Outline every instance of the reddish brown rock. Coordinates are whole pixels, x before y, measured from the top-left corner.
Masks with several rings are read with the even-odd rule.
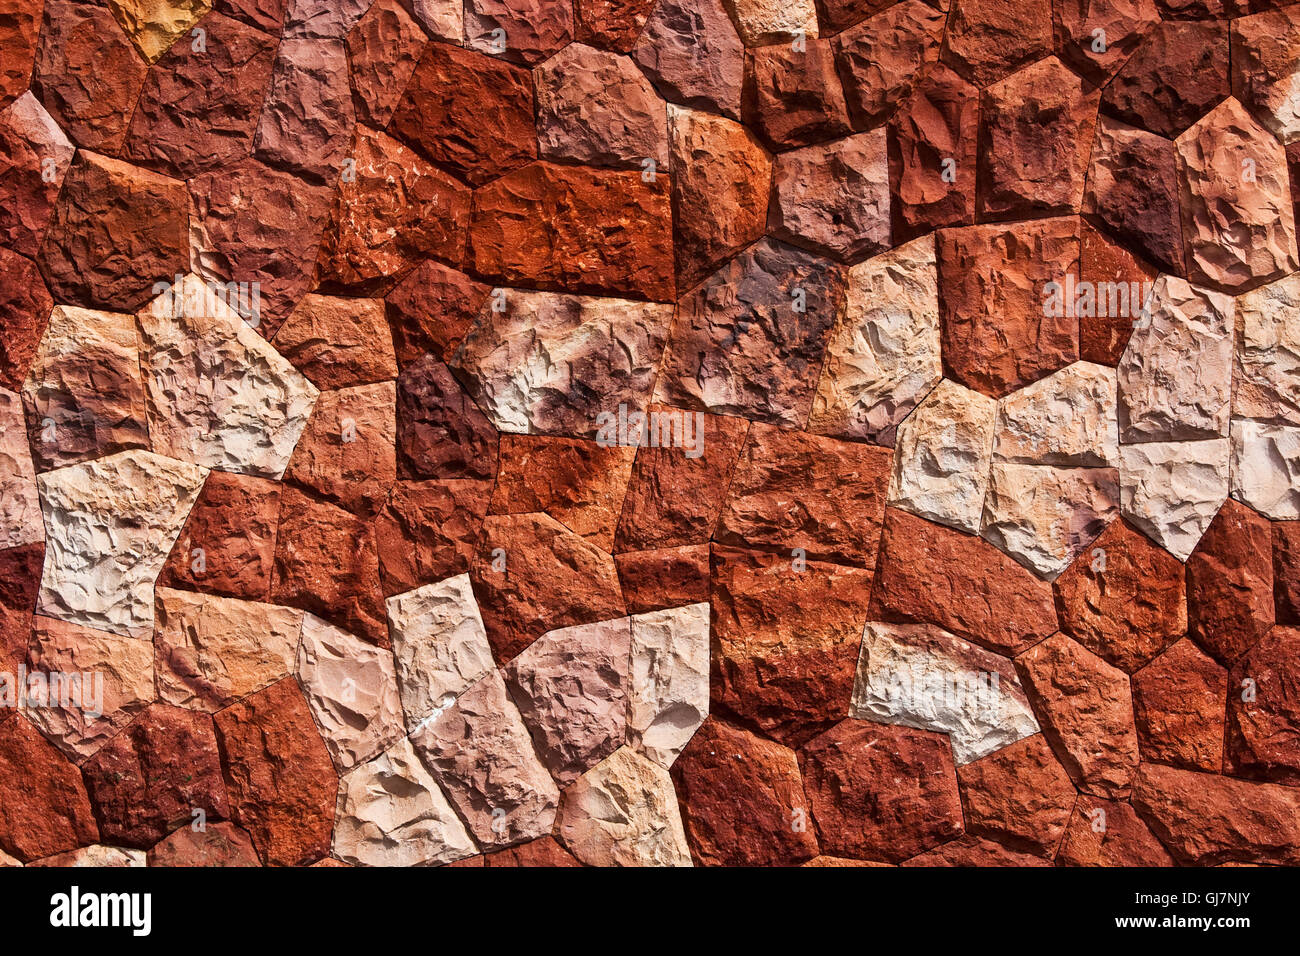
[[[280,520],[271,593],[271,602],[307,610],[352,634],[384,647],[388,645],[385,611],[379,583],[378,559],[372,529],[356,517],[332,505],[310,499],[295,489],[287,488],[281,492]]]
[[[1217,775],[1191,772],[1149,763],[1139,769],[1131,803],[1155,835],[1179,863],[1201,866],[1215,865],[1228,862],[1296,865],[1300,860],[1300,790],[1264,783],[1250,782]]]
[[[111,843],[147,849],[178,826],[191,824],[195,819],[218,821],[231,815],[211,716],[156,702],[141,712],[126,728],[102,747],[83,767],[88,793],[96,809],[102,836]]]
[[[576,39],[583,43],[625,54],[631,51],[656,5],[655,0],[575,0],[574,9]]]
[[[636,450],[628,447],[603,447],[593,442],[565,438],[516,435],[502,435],[500,450],[500,464],[491,503],[491,514],[512,514],[544,512],[604,552],[612,549],[616,524],[621,513]]]
[[[352,134],[354,116],[347,75],[347,52],[341,40],[286,38],[280,44],[254,140],[254,155],[269,166],[302,176],[312,181],[332,184],[342,169]]]
[[[100,834],[81,776],[75,767],[23,717],[0,721],[0,780],[5,781],[0,791],[0,850],[25,862],[96,843]]]
[[[20,0],[6,7],[6,15],[0,23],[0,80],[0,107],[6,105],[27,90],[37,49],[37,43],[41,25],[44,0]]]
[[[51,314],[52,300],[37,268],[31,261],[5,248],[0,248],[0,387],[18,391],[26,378]]]
[[[283,479],[305,489],[321,499],[334,503],[361,517],[372,517],[385,505],[389,490],[397,475],[395,446],[396,420],[395,412],[396,388],[392,381],[322,392],[312,411],[311,417],[299,439]]]
[[[275,336],[274,347],[319,389],[334,389],[380,382],[397,378],[398,370],[383,300],[341,298],[310,294],[305,296]]]
[[[1123,246],[1113,242],[1083,219],[1080,224],[1080,282],[1092,282],[1094,290],[1107,282],[1115,287],[1149,289],[1156,279],[1159,271]],[[1080,360],[1113,367],[1117,365],[1130,338],[1134,325],[1134,315],[1115,314],[1124,310],[1095,309],[1100,314],[1079,317]],[[1130,303],[1129,312],[1134,312]]]
[[[1228,680],[1227,756],[1229,765],[1235,774],[1293,786],[1300,785],[1300,666],[1300,629],[1276,627],[1235,664]]]
[[[1039,856],[1013,850],[1000,843],[971,836],[963,836],[932,850],[922,853],[902,862],[901,866],[921,866],[930,867],[945,866],[968,867],[1045,867],[1053,864]]]
[[[1115,74],[1144,42],[1148,32],[1161,20],[1154,0],[1061,0],[1053,5],[1055,48],[1057,55],[1095,85],[1102,85]]]
[[[1082,792],[1118,799],[1127,796],[1139,757],[1129,677],[1064,635],[1058,634],[1038,644],[1016,658],[1017,669],[1046,737],[1063,765]]]
[[[1186,597],[1183,566],[1177,559],[1121,520],[1114,522],[1053,582],[1062,629],[1106,661],[1132,674],[1184,634],[1187,626]]]
[[[1300,18],[1295,10],[1283,7],[1235,21],[1232,26],[1230,57],[1233,95],[1245,105],[1265,127],[1284,143],[1295,141],[1300,134],[1300,111],[1291,95],[1298,45],[1300,41]]]
[[[482,856],[482,865],[489,867],[527,867],[532,868],[579,867],[583,865],[553,837],[549,835],[512,847]]]
[[[1001,220],[1065,214],[1080,211],[1100,92],[1052,56],[1024,68],[986,90],[983,97],[978,180],[979,213],[982,219]]]
[[[266,601],[269,595],[279,517],[280,486],[275,482],[260,478],[213,471],[208,476],[158,580],[160,585],[255,601]]]
[[[1277,624],[1300,625],[1300,521],[1279,521],[1272,523],[1273,541],[1274,593],[1275,615]]]
[[[0,154],[5,155],[5,166],[0,178],[0,245],[27,257],[34,257],[37,253],[61,186],[73,158],[74,147],[33,95],[26,93],[0,112]]]
[[[818,846],[796,758],[792,751],[714,717],[705,721],[670,768],[692,857],[698,865],[765,866],[793,865],[818,855]]]
[[[790,556],[714,546],[712,553],[710,595],[713,608],[712,625],[711,700],[779,742],[795,747],[845,717],[851,699],[859,647],[870,598],[871,572],[862,569],[796,560]]]
[[[1221,663],[1231,664],[1261,639],[1274,622],[1274,609],[1271,553],[1272,529],[1267,519],[1230,498],[1223,505],[1187,561],[1188,617],[1190,636],[1208,653]]]
[[[845,96],[836,68],[832,41],[808,38],[802,51],[785,44],[761,47],[753,51],[747,65],[744,110],[745,122],[773,148],[790,148],[841,137],[852,132]]]
[[[1042,57],[1051,52],[1053,37],[1051,0],[953,0],[947,31],[944,60],[965,77],[982,88],[1002,79],[1023,65]]]
[[[633,58],[667,101],[687,107],[715,112],[734,119],[740,118],[744,65],[744,46],[721,0],[659,0],[631,54]]]
[[[284,36],[293,38],[302,37],[330,39],[341,39],[359,19],[369,5],[369,0],[284,0]]]
[[[847,719],[807,743],[798,754],[810,807],[823,851],[831,855],[898,863],[961,835],[963,826],[956,778],[947,736],[933,732]]]
[[[1014,654],[1045,638],[1056,629],[1056,616],[1049,585],[980,538],[921,519],[897,508],[886,509],[871,617],[877,619],[935,624],[961,637],[1002,654]]]
[[[629,296],[654,301],[671,301],[675,290],[672,278],[672,221],[669,198],[672,177],[658,174],[651,183],[644,181],[640,172],[603,170],[535,163],[506,175],[476,192],[471,227],[469,255],[477,272],[506,283],[541,289]]]
[[[214,715],[235,820],[249,832],[264,862],[269,865],[301,865],[328,855],[337,793],[337,776],[326,748],[317,731],[309,709],[293,679],[284,679]]]
[[[942,63],[920,79],[889,122],[889,164],[894,242],[899,243],[940,227],[973,223],[975,210],[979,105],[978,90]]]
[[[788,427],[801,427],[807,422],[828,335],[846,306],[842,270],[808,252],[765,239],[729,262],[680,303],[656,391],[656,400],[679,407],[740,416]]]
[[[373,524],[383,590],[386,596],[400,593],[468,571],[492,491],[492,480],[450,480],[415,482],[399,481],[394,485],[387,504]]]
[[[1129,804],[1099,799],[1083,794],[1077,801],[1064,838],[1056,857],[1057,865],[1074,866],[1119,866],[1128,867],[1173,866],[1173,859]]]
[[[426,45],[427,36],[404,7],[402,0],[377,0],[348,33],[346,41],[349,62],[353,104],[358,122],[374,129],[382,129],[387,126]]]
[[[945,375],[968,387],[998,399],[1075,361],[1078,356],[1077,318],[1045,315],[1045,286],[1050,282],[1062,283],[1067,273],[1077,273],[1079,254],[1077,219],[1059,218],[1005,226],[987,225],[938,232],[937,255],[942,330],[941,337]]]
[[[488,640],[499,663],[509,661],[546,631],[624,616],[625,608],[612,558],[571,532],[544,513],[487,517],[470,572]]]
[[[694,286],[734,254],[764,235],[772,177],[772,162],[766,151],[743,125],[704,112],[670,107],[668,111],[673,179],[674,232],[678,288],[684,291]]]
[[[532,80],[529,72],[474,51],[436,42],[427,45],[394,112],[389,131],[471,185],[478,186],[537,157]]]
[[[957,769],[965,822],[969,833],[992,838],[1024,851],[1050,858],[1054,853],[1069,820],[1077,795],[1068,775],[1059,765],[1043,735],[1034,734]]]
[[[479,314],[491,288],[457,270],[433,261],[423,263],[401,281],[386,297],[387,313],[398,363],[403,369],[419,360],[428,352],[445,361],[452,357]]]
[[[1216,773],[1223,769],[1225,705],[1230,688],[1224,668],[1202,653],[1191,640],[1180,640],[1132,677],[1135,724],[1144,759],[1190,769]]]
[[[195,39],[187,30],[150,70],[130,123],[121,155],[132,162],[182,180],[248,157],[276,53],[276,37],[214,12],[203,18],[204,50],[194,50]]]
[[[464,0],[465,43],[469,47],[532,66],[548,58],[571,41],[574,29],[572,4],[540,0]],[[504,34],[504,50],[499,46]]]
[[[256,867],[261,865],[250,837],[244,830],[231,822],[208,822],[202,830],[195,830],[193,824],[183,826],[156,844],[148,853],[148,865],[166,867]]]
[[[46,0],[39,47],[32,76],[32,89],[60,126],[78,146],[114,156],[121,148],[136,100],[144,83],[149,68],[116,21],[109,6],[75,0]]]
[[[155,295],[152,284],[189,271],[188,217],[185,184],[94,153],[79,151],[67,174],[41,249],[41,264],[50,289],[58,301],[131,312]]]
[[[893,457],[888,449],[782,429],[757,423],[751,427],[746,444],[732,476],[726,504],[720,516],[714,540],[721,544],[791,552],[800,551],[805,558],[874,569]]]
[[[279,34],[284,21],[285,0],[213,0],[213,6],[215,10],[271,34]]]
[[[892,5],[840,34],[835,41],[836,62],[852,124],[855,129],[868,129],[887,119],[938,59],[946,17],[943,11],[920,0],[906,0]],[[878,8],[881,4],[871,1],[870,8]]]
[[[33,637],[33,610],[36,606],[42,573],[45,550],[44,541],[0,550],[0,666],[4,673],[16,674],[20,665],[24,663]],[[0,702],[0,722],[11,716],[16,711]],[[707,556],[705,574],[707,578]]]
[[[614,555],[628,614],[634,614],[678,607],[709,601],[709,545],[700,545],[629,552]]]
[[[644,447],[638,449],[615,540],[615,550],[621,551],[672,547],[709,541],[724,502],[731,475],[749,427],[742,418],[702,415],[693,420],[699,431],[694,450],[674,447]],[[651,406],[651,412],[665,410],[662,406]]]
[[[1229,94],[1229,23],[1172,21],[1157,24],[1106,88],[1101,103],[1101,111],[1126,123],[1171,139],[1176,137]]]
[[[397,406],[397,443],[399,476],[403,478],[494,478],[497,470],[498,439],[496,430],[461,387],[445,364],[430,354],[407,368],[398,379]]]
[[[432,257],[458,263],[463,258],[468,230],[470,203],[469,190],[449,175],[428,164],[419,155],[383,133],[358,126],[352,146],[352,165],[340,179],[331,225],[326,229],[319,253],[319,275],[323,288],[356,291],[377,290],[424,258]]]

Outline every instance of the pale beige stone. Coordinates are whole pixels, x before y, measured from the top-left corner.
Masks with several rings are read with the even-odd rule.
[[[661,766],[669,768],[709,714],[709,675],[710,607],[708,601],[680,607],[637,614],[631,617],[631,647],[627,718],[627,745]]]
[[[0,868],[11,867],[22,867],[23,863],[17,859],[0,850]]]
[[[93,754],[155,698],[153,647],[148,641],[101,631],[38,615],[34,619],[33,634],[28,657],[29,674],[46,674],[46,694],[37,701],[29,700],[25,713],[32,723],[73,761],[79,763]],[[55,678],[62,688],[56,692]]]
[[[625,745],[586,773],[564,791],[556,831],[567,848],[581,861],[593,866],[691,866],[690,858],[673,784],[667,770]]]
[[[1155,542],[1183,561],[1190,555],[1228,495],[1230,443],[1226,438],[1209,441],[1137,444],[1121,446],[1120,489],[1121,514]]]
[[[282,476],[319,393],[314,386],[192,273],[184,278],[178,289],[165,291],[137,315],[142,345],[140,361],[145,377],[150,433],[155,451],[206,467],[273,478]]]
[[[762,46],[795,39],[800,37],[813,38],[818,36],[818,28],[816,10],[813,0],[727,0],[727,6],[739,33],[747,47]]]
[[[148,61],[153,62],[160,58],[182,34],[189,33],[194,26],[212,7],[210,0],[109,0],[109,6],[124,31]]]
[[[1000,401],[993,453],[995,461],[1075,467],[1118,465],[1118,436],[1116,398],[1117,381],[1114,369],[1087,362],[1077,362],[1009,395]]]
[[[438,784],[419,759],[407,737],[401,739],[379,756],[342,777],[333,844],[334,856],[347,863],[365,866],[410,866],[446,863],[474,855],[478,850]]]
[[[468,574],[462,574],[391,597],[387,601],[388,621],[401,697],[409,730],[413,731],[423,722],[434,718],[454,702],[460,694],[494,669],[494,660]]]
[[[1270,518],[1277,520],[1300,519],[1300,427],[1280,426],[1245,420],[1233,420],[1231,428],[1233,453],[1232,474],[1232,496]]]
[[[98,868],[130,868],[147,866],[147,854],[145,850],[122,848],[98,844],[94,844],[31,862],[30,866],[41,867]]]
[[[892,445],[896,428],[942,377],[939,310],[934,236],[930,234],[848,269],[846,311],[831,333],[808,427],[811,432]]]
[[[1292,10],[1280,9],[1263,12],[1233,20],[1231,61],[1233,91],[1277,138],[1288,145],[1300,139],[1300,20]]]
[[[1117,368],[1120,440],[1126,443],[1188,441],[1227,436],[1231,394],[1233,300],[1224,294],[1198,288],[1177,277],[1162,275],[1154,284],[1149,316],[1140,316]]]
[[[147,638],[153,628],[154,584],[208,473],[205,469],[145,451],[129,450],[91,462],[60,468],[40,476],[38,482],[47,534],[45,562],[38,600],[38,613],[114,633]]]
[[[894,469],[889,492],[890,503],[928,519],[978,534],[990,467],[997,408],[997,401],[949,380],[943,380],[930,392],[898,429]]]
[[[1070,468],[1041,465],[994,463],[984,509],[982,537],[1043,578],[1054,579],[1117,516],[1119,492],[1117,471],[1112,468]]]
[[[292,673],[304,612],[291,608],[200,593],[159,587],[157,593],[154,641],[159,695],[167,703],[195,710],[216,711]]]
[[[36,475],[31,456],[21,399],[16,393],[0,387],[0,550],[43,540],[44,531],[36,482]]]
[[[1300,425],[1300,272],[1243,295],[1237,299],[1233,416],[1281,424]]]
[[[406,733],[392,654],[339,629],[309,613],[304,615],[297,667],[297,678],[337,769],[344,771],[375,756]]]

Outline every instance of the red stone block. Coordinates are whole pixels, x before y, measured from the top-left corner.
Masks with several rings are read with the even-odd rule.
[[[1057,761],[1042,734],[1034,734],[957,769],[966,828],[969,833],[992,838],[1015,848],[1049,858],[1053,856],[1068,822],[1077,794],[1069,776]]]
[[[1231,664],[1260,640],[1274,623],[1272,551],[1272,527],[1267,519],[1230,498],[1221,508],[1186,563],[1189,634],[1203,649],[1221,663]]]
[[[806,50],[794,50],[791,44],[779,44],[755,49],[747,64],[744,109],[745,121],[773,148],[790,148],[842,137],[852,131],[844,93],[835,63],[835,49],[831,41],[808,38],[805,42]]]
[[[0,721],[0,849],[26,862],[98,842],[99,832],[80,772],[23,717]]]
[[[0,385],[13,391],[20,389],[28,373],[52,310],[53,302],[38,269],[31,261],[7,249],[0,248]]]
[[[465,572],[469,569],[492,491],[492,480],[445,479],[432,481],[399,481],[394,485],[387,504],[373,524],[383,590],[386,596],[400,593]]]
[[[1223,769],[1225,705],[1231,691],[1226,670],[1199,650],[1192,640],[1181,640],[1132,676],[1135,722],[1144,759],[1189,769],[1217,773]]]
[[[445,364],[430,354],[407,368],[398,379],[397,404],[397,435],[398,475],[402,478],[494,478],[497,470],[498,438],[496,430],[461,387]]]
[[[453,356],[480,312],[490,293],[490,288],[455,269],[434,261],[426,261],[406,276],[386,297],[387,312],[399,366],[404,369],[430,352],[446,362]]]
[[[674,608],[709,601],[709,544],[629,552],[614,555],[628,614],[638,614],[656,610]]]
[[[1227,757],[1232,773],[1294,786],[1300,785],[1300,696],[1300,629],[1276,627],[1233,666],[1228,683]]]

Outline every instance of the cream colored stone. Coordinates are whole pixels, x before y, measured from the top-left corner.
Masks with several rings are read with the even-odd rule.
[[[563,793],[556,830],[563,843],[579,860],[593,866],[691,866],[691,862],[673,784],[666,769],[624,745],[577,780]]]
[[[930,234],[849,268],[846,311],[831,333],[808,427],[811,432],[893,445],[895,429],[942,377],[939,310],[934,236]]]
[[[463,0],[411,0],[411,8],[417,21],[431,37],[437,37],[461,45],[464,39]]]
[[[1117,367],[1120,440],[1126,443],[1204,440],[1227,435],[1231,393],[1233,300],[1227,295],[1195,287],[1180,278],[1164,275],[1154,283],[1149,317],[1141,316]]]
[[[40,867],[97,868],[127,868],[147,866],[147,854],[145,850],[121,848],[99,844],[94,844],[32,862],[29,866]]]
[[[48,539],[38,603],[38,613],[118,634],[147,638],[153,627],[154,584],[208,473],[205,469],[140,450],[129,450],[91,462],[69,466],[42,475],[37,479]]]
[[[304,612],[291,608],[188,591],[158,587],[154,638],[159,696],[168,703],[195,710],[216,711],[279,680],[293,671]]]
[[[11,867],[22,867],[23,863],[17,859],[0,850],[0,868]]]
[[[747,47],[763,46],[802,37],[813,38],[818,36],[817,12],[813,0],[732,0],[728,0],[727,4],[741,38]]]
[[[994,460],[1028,464],[1043,464],[1069,467],[1092,466],[1116,466],[1118,462],[1118,437],[1116,401],[1117,379],[1113,369],[1087,362],[1077,362],[1009,395],[1000,402],[993,451]]]
[[[336,767],[344,771],[375,756],[406,733],[392,654],[331,625],[312,614],[304,614],[302,626],[302,638],[298,654],[297,677]]]
[[[628,689],[627,745],[661,766],[669,768],[709,714],[709,672],[710,604],[703,602],[675,608],[638,614],[631,617],[630,679]]]
[[[387,601],[388,621],[401,697],[409,730],[414,731],[421,723],[434,718],[454,702],[462,692],[492,670],[495,664],[468,574],[462,574],[391,597]]]
[[[1232,473],[1232,496],[1272,519],[1281,520],[1300,519],[1300,427],[1288,427],[1234,419],[1231,428],[1233,454]]]
[[[924,399],[898,429],[894,469],[889,496],[890,503],[928,519],[978,534],[988,480],[997,408],[996,400],[945,379]]]
[[[165,291],[138,314],[151,439],[155,451],[207,467],[274,478],[281,477],[318,396],[318,390],[196,276],[189,274],[176,291]]]
[[[0,550],[43,540],[44,530],[36,482],[36,475],[31,456],[21,399],[16,393],[0,387]]]
[[[1196,442],[1148,443],[1121,446],[1121,513],[1142,532],[1181,560],[1186,561],[1228,495],[1230,442],[1226,439]]]
[[[440,787],[418,757],[408,738],[403,737],[379,756],[342,777],[333,844],[334,855],[346,863],[365,866],[413,866],[445,863],[475,855],[477,848]]]
[[[1281,424],[1300,425],[1300,272],[1240,296],[1237,300],[1233,416]]]
[[[1117,515],[1119,492],[1117,470],[1110,468],[1068,468],[1051,466],[994,463],[983,515],[982,537],[1043,578],[1055,579]]]

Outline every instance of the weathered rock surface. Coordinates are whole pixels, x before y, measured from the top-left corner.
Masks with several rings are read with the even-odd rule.
[[[284,475],[285,481],[299,486],[362,517],[371,517],[383,507],[397,475],[396,448],[396,384],[392,382],[378,383],[323,392],[319,396],[306,427],[301,434]]]
[[[53,303],[39,272],[33,262],[5,248],[0,248],[0,354],[0,386],[16,391],[21,388],[40,343]]]
[[[1121,512],[1134,526],[1181,560],[1187,559],[1228,494],[1229,443],[1225,438],[1211,441],[1154,443],[1122,446],[1120,470],[1121,494]]]
[[[22,4],[14,4],[0,29],[0,45],[5,51],[5,56],[0,61],[0,104],[7,104],[26,90],[30,79],[40,31],[43,0],[28,0]]]
[[[195,830],[192,824],[179,828],[148,850],[148,865],[164,867],[256,867],[262,865],[250,838],[242,828],[225,821],[206,822],[203,830]]]
[[[403,478],[493,479],[497,469],[498,438],[495,428],[453,376],[447,366],[432,355],[427,355],[404,370],[398,380],[397,401],[397,447],[399,476]]]
[[[1192,640],[1180,640],[1132,677],[1136,728],[1145,760],[1217,774],[1224,768],[1225,706],[1230,690],[1227,671],[1198,649]]]
[[[1027,3],[1012,3],[1005,0],[955,0],[950,16],[944,60],[982,89],[1003,78],[1024,64],[1042,57],[1051,51],[1053,42],[1052,7],[1050,0],[1033,0]]]
[[[356,299],[310,294],[305,296],[276,333],[274,343],[275,349],[320,389],[336,389],[380,382],[397,378],[398,370],[390,328],[387,322],[384,301],[376,299]]]
[[[1279,521],[1272,524],[1273,536],[1274,590],[1276,619],[1279,624],[1295,625],[1300,624],[1300,521]]]
[[[1300,782],[1300,749],[1294,736],[1300,713],[1296,700],[1297,676],[1295,662],[1300,643],[1300,629],[1276,627],[1232,667],[1228,682],[1227,756],[1229,765],[1235,774],[1294,786]]]
[[[899,102],[909,95],[919,79],[925,76],[938,59],[946,18],[943,11],[918,0],[905,0],[875,12],[882,5],[870,0],[865,4],[853,3],[861,12],[874,14],[840,33],[835,42],[836,63],[844,84],[844,93],[854,129],[867,129],[889,117]]]
[[[385,301],[398,363],[403,370],[429,352],[446,361],[453,357],[465,334],[473,324],[490,292],[489,287],[452,268],[433,261],[426,261],[414,270],[389,293]]]
[[[739,120],[744,66],[744,46],[721,0],[660,0],[654,8],[631,54],[636,63],[655,85],[660,94],[670,102],[695,109],[704,109]]]
[[[1229,93],[1229,29],[1226,23],[1175,20],[1156,24],[1106,89],[1101,106],[1103,111],[1125,122],[1170,139],[1175,138],[1208,112]]]
[[[492,487],[491,480],[448,480],[421,482],[399,482],[394,485],[387,505],[373,523],[383,594],[388,595],[400,593],[468,570],[474,554],[474,546],[489,504]]]
[[[1248,108],[1265,127],[1285,144],[1300,140],[1300,108],[1293,99],[1296,88],[1295,75],[1300,72],[1300,21],[1293,11],[1282,8],[1235,19],[1232,30],[1230,59],[1232,71],[1231,80],[1233,95]]]
[[[1158,275],[1156,268],[1102,234],[1085,219],[1081,221],[1080,285],[1085,282],[1090,283],[1094,291],[1093,315],[1079,315],[1080,355],[1081,360],[1113,368],[1118,364],[1134,329],[1134,312],[1140,319],[1141,311]],[[1096,296],[1098,290],[1104,291],[1105,307],[1101,306]]]
[[[103,868],[145,867],[147,858],[144,850],[134,850],[96,844],[31,862],[27,865],[38,867],[80,867]]]
[[[1300,325],[1293,320],[1300,308],[1300,276],[1293,275],[1243,295],[1236,300],[1236,320],[1233,393],[1233,414],[1238,417],[1281,424],[1300,424]]]
[[[358,123],[374,129],[383,129],[387,126],[425,47],[427,37],[416,17],[408,11],[422,5],[398,0],[376,0],[349,31],[345,41],[348,53],[353,104]],[[454,7],[459,14],[461,5],[457,2]],[[461,30],[461,23],[457,22],[456,31]]]
[[[709,590],[709,544],[656,549],[616,554],[615,559],[628,612],[634,614],[681,607],[694,603],[707,602]]]
[[[1206,651],[1222,663],[1231,664],[1264,636],[1274,623],[1273,582],[1270,524],[1264,517],[1230,499],[1223,504],[1187,561],[1187,578],[1189,635]]]
[[[1173,866],[1173,860],[1140,817],[1128,803],[1100,800],[1085,794],[1079,797],[1066,832],[1056,856],[1057,866]]]
[[[532,65],[546,59],[570,42],[573,36],[573,13],[571,5],[550,3],[545,0],[465,0],[464,18],[465,42],[468,47],[489,52],[519,62]],[[496,48],[504,41],[504,49]]]
[[[33,94],[26,92],[0,112],[0,143],[6,155],[6,173],[0,181],[0,242],[8,249],[27,257],[36,257],[64,178],[73,160],[74,146]]]
[[[1087,362],[1077,362],[1008,396],[999,403],[993,455],[995,461],[1075,467],[1112,467],[1118,464],[1118,436],[1116,402],[1117,379],[1114,370]]]
[[[1276,519],[1294,519],[1300,517],[1300,427],[1288,427],[1234,419],[1230,427],[1232,446],[1231,495],[1268,517]]]
[[[0,768],[7,785],[0,794],[0,850],[25,862],[96,843],[99,837],[99,829],[80,773],[75,766],[21,716],[0,722]]]
[[[709,667],[710,607],[706,601],[636,614],[630,618],[630,652],[627,691],[626,740],[628,746],[661,766],[671,766],[707,717],[709,710]]]
[[[746,121],[773,149],[786,149],[839,138],[852,132],[847,105],[834,57],[835,49],[831,41],[810,38],[797,50],[794,44],[764,46],[752,51],[747,59],[744,116]]]
[[[1053,7],[1056,53],[1090,81],[1100,86],[1121,69],[1134,52],[1144,48],[1149,41],[1150,31],[1160,23],[1160,14],[1155,0],[1067,0]]]
[[[1076,792],[1068,774],[1059,765],[1043,735],[1035,734],[957,769],[964,818],[967,832],[999,840],[1049,858],[1055,853],[1075,804]]]
[[[0,387],[0,550],[44,540],[45,531],[41,516],[36,479],[24,416],[22,401],[18,395]]]
[[[342,167],[346,157],[355,119],[347,75],[347,51],[341,36],[336,39],[285,37],[280,44],[253,143],[253,155],[267,164],[318,182],[331,183]]]

